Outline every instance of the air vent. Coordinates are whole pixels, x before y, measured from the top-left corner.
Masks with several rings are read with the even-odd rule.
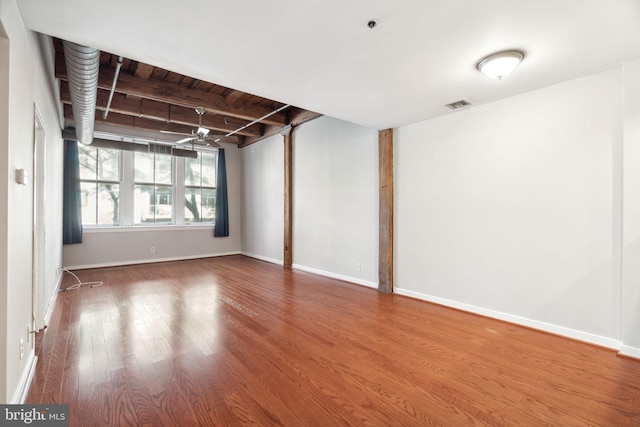
[[[149,143],[149,150],[148,148],[149,153],[160,154],[164,154],[171,155],[172,153],[172,147],[168,145],[157,144]]]
[[[465,99],[463,99],[458,101],[447,104],[445,104],[446,107],[452,110],[460,109],[461,108],[472,105],[471,102]]]

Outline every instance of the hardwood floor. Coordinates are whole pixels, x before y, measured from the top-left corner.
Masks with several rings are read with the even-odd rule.
[[[487,425],[492,426],[585,425],[640,426],[640,361],[616,356],[613,351],[416,300],[297,271],[240,256],[78,271],[82,281],[104,280],[104,285],[61,292],[46,334],[39,333],[37,349],[39,360],[27,403],[70,403],[71,426],[135,425],[158,426],[282,425],[289,426]],[[62,287],[74,284],[74,278],[66,274]]]

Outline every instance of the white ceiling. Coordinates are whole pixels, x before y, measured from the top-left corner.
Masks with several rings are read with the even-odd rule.
[[[640,57],[640,0],[420,0],[180,0],[17,0],[27,28],[197,78],[377,129],[396,127],[451,112],[442,105],[465,97],[476,105],[618,66],[624,62]],[[502,81],[490,80],[474,69],[478,59],[496,51],[515,48],[526,52],[525,60],[512,75]],[[365,24],[373,18],[379,22],[373,31]]]

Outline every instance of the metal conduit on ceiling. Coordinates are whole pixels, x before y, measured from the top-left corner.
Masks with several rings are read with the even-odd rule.
[[[73,114],[75,125],[75,130],[78,141],[87,145],[91,144],[93,137],[94,124],[97,94],[100,53],[97,49],[79,45],[68,41],[63,41],[64,51],[72,105]]]

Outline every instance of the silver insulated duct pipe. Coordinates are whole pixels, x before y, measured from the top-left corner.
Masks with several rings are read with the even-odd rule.
[[[70,91],[76,136],[79,142],[87,145],[91,144],[93,137],[97,93],[100,56],[99,50],[79,45],[68,41],[63,42],[67,74]]]

